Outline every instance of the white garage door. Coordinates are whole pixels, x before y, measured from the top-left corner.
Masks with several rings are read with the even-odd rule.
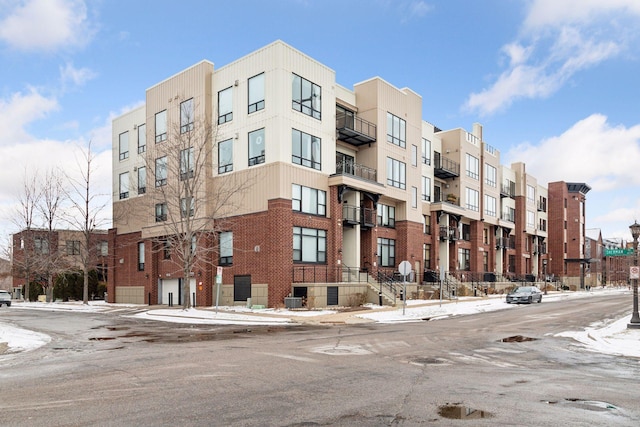
[[[172,301],[174,306],[181,304],[180,291],[180,279],[160,279],[160,287],[159,294],[161,298],[158,304],[169,304],[170,302],[169,296],[172,292]]]

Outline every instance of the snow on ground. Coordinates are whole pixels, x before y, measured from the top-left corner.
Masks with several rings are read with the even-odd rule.
[[[310,317],[321,316],[328,319],[339,316],[343,319],[348,316],[379,323],[392,323],[444,319],[453,316],[473,314],[498,310],[518,309],[518,305],[505,304],[503,294],[480,299],[469,297],[462,297],[454,301],[424,300],[409,300],[404,308],[400,301],[396,308],[382,307],[375,305],[368,306],[368,312],[342,313],[336,310],[297,310],[275,309],[254,309],[243,307],[193,308],[186,310],[179,308],[156,308],[143,305],[109,304],[102,301],[93,301],[86,305],[79,302],[59,303],[37,303],[15,302],[9,310],[18,309],[94,312],[120,312],[141,318],[169,322],[200,324],[273,325],[303,323]],[[589,326],[582,331],[566,331],[555,336],[572,338],[591,351],[640,358],[640,329],[627,329],[627,324],[631,317],[631,308],[628,315],[619,319],[605,319]],[[32,350],[48,343],[50,339],[47,335],[19,328],[2,321],[3,308],[0,312],[0,354],[7,353]],[[585,292],[553,292],[543,296],[543,301],[574,300],[589,298],[615,293],[622,293],[628,295],[631,304],[631,291],[625,288],[600,288]]]

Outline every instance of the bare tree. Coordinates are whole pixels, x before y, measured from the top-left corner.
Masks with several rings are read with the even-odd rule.
[[[190,282],[194,274],[194,267],[213,264],[212,253],[218,250],[218,232],[228,230],[231,225],[231,218],[237,210],[236,204],[242,193],[251,185],[248,179],[240,179],[234,174],[230,174],[222,179],[214,178],[212,171],[213,158],[217,153],[216,129],[208,119],[195,120],[193,99],[180,103],[180,123],[170,124],[168,136],[166,140],[156,144],[146,154],[146,171],[154,188],[149,195],[155,210],[155,220],[161,229],[153,243],[154,251],[171,251],[171,260],[176,264],[176,270],[181,270],[184,284],[183,291],[183,309],[192,307]]]
[[[21,236],[18,242],[13,242],[13,255],[14,273],[25,279],[25,285],[24,300],[29,301],[29,292],[30,282],[37,268],[36,243],[32,234],[37,218],[39,202],[41,198],[41,194],[38,184],[37,173],[29,176],[26,170],[23,176],[23,184],[18,199],[19,205],[16,210],[16,214],[13,218],[13,221],[21,232]],[[20,255],[16,257],[16,251],[21,251]]]
[[[46,298],[49,303],[52,299],[53,293],[54,279],[56,274],[66,271],[68,267],[64,255],[64,250],[60,248],[61,242],[53,246],[54,237],[57,223],[60,219],[60,210],[65,199],[61,174],[53,170],[49,170],[44,176],[40,185],[41,193],[40,202],[38,206],[47,236],[48,246],[48,251],[41,256],[39,270],[46,280],[42,285],[45,289]]]
[[[83,273],[83,303],[88,305],[89,273],[93,266],[96,254],[92,238],[94,234],[103,224],[102,214],[107,204],[106,195],[95,192],[96,185],[92,178],[96,168],[95,159],[95,154],[92,150],[92,145],[90,140],[85,148],[81,149],[81,157],[78,161],[79,176],[67,175],[69,189],[65,191],[71,206],[69,214],[67,219],[71,227],[82,232],[83,239],[80,244],[80,256]]]

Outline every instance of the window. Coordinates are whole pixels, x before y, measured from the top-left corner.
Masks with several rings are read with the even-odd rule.
[[[155,166],[155,186],[158,187],[163,186],[167,184],[167,157],[163,155],[163,157],[156,159]]]
[[[49,252],[49,243],[47,239],[46,238],[36,237],[34,240],[34,248],[36,253],[43,254],[48,254]]]
[[[293,73],[292,80],[292,108],[305,114],[313,117],[319,120],[321,119],[321,87]]]
[[[163,245],[163,257],[165,260],[169,260],[171,257],[171,244],[168,240],[164,240]]]
[[[467,187],[466,190],[466,205],[467,209],[478,212],[479,210],[479,192],[476,190]]]
[[[167,204],[165,203],[159,203],[155,205],[155,222],[162,222],[167,220]]]
[[[461,237],[462,240],[469,241],[470,239],[470,231],[471,233],[470,225],[468,224],[462,224],[462,228]]]
[[[219,143],[218,148],[218,173],[220,174],[233,171],[233,139],[229,139]]]
[[[430,223],[431,218],[430,215],[423,215],[423,230],[424,234],[431,234],[431,230]]]
[[[194,176],[194,147],[189,147],[191,148],[180,150],[180,179],[183,180],[195,177]]]
[[[531,185],[527,185],[527,202],[535,203],[535,188],[532,186]]]
[[[194,109],[193,98],[183,101],[180,105],[180,132],[183,133],[193,130],[194,124]]]
[[[264,128],[249,133],[249,166],[260,164],[265,162],[265,153],[264,132]]]
[[[195,201],[194,197],[184,197],[186,198],[181,198],[181,217],[183,218],[190,217],[194,216],[195,205]]]
[[[466,173],[468,177],[478,180],[479,178],[479,159],[467,153],[466,156]]]
[[[431,199],[431,179],[428,177],[423,176],[421,177],[422,183],[422,200],[425,201],[430,201]]]
[[[138,194],[145,194],[146,192],[146,167],[140,167],[137,172],[138,176],[137,175],[138,181]]]
[[[485,184],[491,187],[497,188],[497,170],[494,166],[485,163]]]
[[[535,228],[535,212],[527,210],[527,228]]]
[[[119,136],[119,160],[121,161],[129,158],[129,135],[128,130],[127,132],[121,133]]]
[[[167,125],[166,110],[160,112],[155,115],[155,142],[158,143],[167,140]]]
[[[378,263],[380,267],[395,267],[395,240],[386,238],[378,238],[377,243]]]
[[[319,170],[321,169],[321,142],[320,138],[316,137],[294,129],[292,129],[292,163]]]
[[[507,221],[514,222],[515,222],[515,209],[511,207],[505,207],[503,210],[502,219]]]
[[[248,79],[248,114],[264,109],[265,104],[264,97],[264,73],[263,73]]]
[[[127,172],[119,174],[119,198],[120,200],[125,199],[129,197],[129,172]]]
[[[388,185],[402,189],[406,189],[406,167],[405,163],[399,161],[388,157],[387,160],[387,183]]]
[[[107,256],[108,254],[108,242],[106,241],[101,241],[97,243],[97,248],[96,246],[97,254],[100,256]]]
[[[78,240],[67,240],[66,243],[66,251],[67,255],[80,255],[80,241]]]
[[[146,124],[140,124],[142,125],[138,125],[137,132],[138,130],[138,153],[140,154],[145,152],[146,150]]]
[[[412,208],[417,208],[417,188],[412,186],[411,189],[411,204]]]
[[[377,222],[378,226],[388,227],[393,228],[395,227],[395,207],[391,206],[384,205],[379,203],[377,206]]]
[[[413,145],[411,145],[411,165],[413,166],[417,166],[417,146]]]
[[[403,148],[406,146],[406,121],[390,113],[387,113],[387,141],[395,145],[397,145]]]
[[[233,96],[232,87],[228,88],[218,92],[218,124],[222,124],[228,122],[230,122],[233,118],[232,105],[233,107]]]
[[[326,192],[321,190],[311,188],[295,184],[292,184],[292,205],[293,211],[316,215],[326,216]]]
[[[489,229],[485,227],[484,229],[483,227],[483,244],[488,245],[489,243]]]
[[[458,269],[461,270],[470,270],[470,249],[462,248],[458,248]]]
[[[485,215],[493,217],[496,217],[497,207],[497,202],[496,198],[485,194],[485,198],[484,203],[485,201],[484,211]]]
[[[145,265],[145,247],[144,242],[139,242],[138,245],[138,271],[144,271]]]
[[[326,230],[298,227],[293,227],[293,261],[296,262],[321,263],[326,263]]]
[[[219,235],[219,266],[225,266],[232,265],[233,261],[233,232],[221,232]]]
[[[431,245],[429,244],[423,244],[423,258],[424,268],[427,269],[432,269],[431,262]]]
[[[427,139],[423,138],[422,139],[422,163],[425,164],[430,165],[431,163],[431,141]]]

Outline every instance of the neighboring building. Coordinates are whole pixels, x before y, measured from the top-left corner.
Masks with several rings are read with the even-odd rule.
[[[551,237],[549,248],[549,272],[564,279],[564,284],[580,289],[585,289],[585,274],[591,259],[586,253],[586,195],[591,189],[586,183],[560,182],[549,183],[548,187],[549,195],[549,224]]]
[[[74,230],[56,230],[52,231],[41,229],[24,230],[12,235],[12,258],[13,290],[15,298],[21,298],[22,288],[26,282],[24,269],[28,264],[30,271],[30,277],[32,281],[46,280],[43,276],[43,268],[41,262],[48,257],[51,262],[56,262],[56,271],[68,271],[82,269],[81,251],[84,239],[83,232]],[[97,269],[99,280],[106,281],[107,272],[108,240],[107,230],[95,230],[92,234],[90,251],[91,263]],[[26,262],[27,256],[30,261]]]
[[[590,260],[587,266],[585,277],[585,285],[591,287],[600,286],[605,283],[605,278],[604,269],[605,265],[604,260],[604,245],[600,229],[586,229],[585,250],[585,258]]]
[[[0,289],[5,290],[12,292],[12,282],[11,265],[11,261],[0,258]]]
[[[188,279],[198,305],[214,305],[217,267],[223,266],[221,304],[255,304],[278,306],[289,295],[306,298],[310,305],[346,305],[361,297],[378,302],[378,290],[391,300],[389,283],[402,260],[409,261],[414,272],[409,279],[412,286],[444,279],[455,284],[543,279],[552,272],[547,255],[548,240],[552,239],[550,191],[526,171],[524,163],[501,166],[499,152],[483,140],[482,125],[474,124],[471,133],[462,129],[441,130],[422,119],[423,98],[408,88],[397,88],[377,76],[348,89],[337,84],[334,71],[279,40],[217,70],[211,62],[203,61],[146,90],[146,105],[113,120],[113,229],[109,231],[110,265],[108,288],[109,301],[158,304],[183,301],[184,276],[170,248],[162,245],[171,213],[158,197],[164,186],[189,177],[167,174],[167,161],[178,161],[182,154],[167,152],[171,124],[179,124],[180,134],[198,131],[183,113],[186,105],[197,120],[217,123],[210,162],[206,162],[202,193],[190,202],[211,209],[213,193],[230,179],[254,183],[235,200],[233,215],[199,218],[215,223],[232,217],[233,223],[207,242],[216,252],[198,262]],[[558,232],[563,242],[585,235],[579,229]],[[567,211],[564,218],[578,218],[578,212]]]

